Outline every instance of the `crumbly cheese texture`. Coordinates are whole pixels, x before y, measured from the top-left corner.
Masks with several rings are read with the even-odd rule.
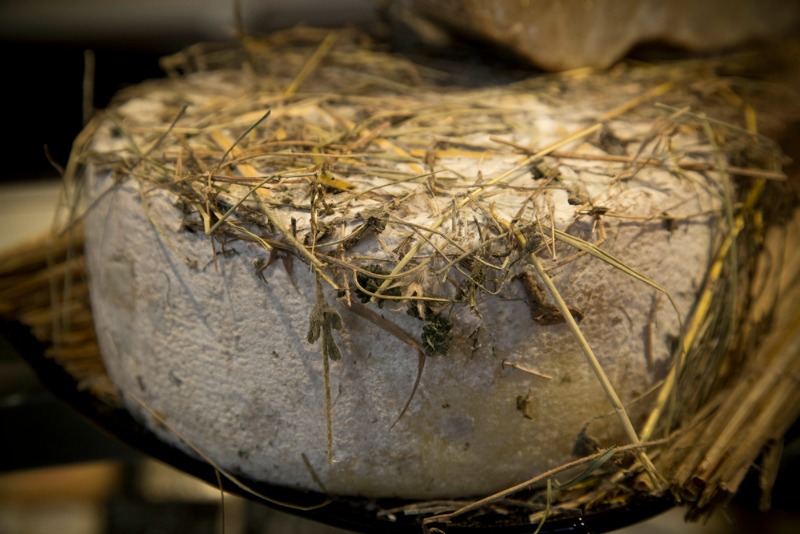
[[[86,247],[97,336],[109,373],[132,412],[164,440],[188,452],[197,449],[227,471],[275,484],[320,491],[343,495],[416,498],[466,497],[497,491],[571,459],[581,434],[606,445],[630,442],[582,351],[530,260],[534,253],[557,288],[636,424],[654,401],[651,389],[664,374],[679,336],[680,317],[688,317],[714,253],[726,189],[716,173],[690,170],[678,163],[711,161],[713,152],[698,130],[652,127],[659,112],[610,118],[603,126],[537,159],[496,141],[496,137],[539,150],[587,128],[624,99],[609,102],[582,94],[552,98],[545,92],[520,88],[421,90],[412,95],[332,97],[311,92],[281,100],[236,71],[203,73],[146,87],[112,111],[96,132],[87,169]],[[333,463],[329,458],[322,340],[309,341],[309,324],[321,300],[341,318],[341,328],[329,330],[341,357],[330,361],[330,417]],[[590,252],[593,246],[618,259],[630,272]],[[272,114],[225,152],[269,107]],[[420,383],[403,414],[415,384],[421,350],[425,355]],[[356,286],[366,284],[377,293],[372,300]]]

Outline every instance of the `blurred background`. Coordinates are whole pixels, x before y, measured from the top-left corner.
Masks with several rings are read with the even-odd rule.
[[[73,139],[83,125],[83,101],[84,51],[91,50],[94,57],[94,107],[103,108],[120,88],[163,75],[158,64],[159,58],[201,41],[225,41],[231,38],[235,29],[233,0],[0,0],[0,48],[5,80],[0,86],[4,107],[4,161],[0,181],[16,181],[51,176],[54,172],[43,150],[46,144],[55,162],[65,165]],[[331,27],[374,24],[377,20],[376,3],[370,0],[270,0],[266,1],[240,0],[244,29],[257,33],[303,24]]]
[[[4,74],[0,89],[3,104],[3,145],[0,178],[0,250],[48,228],[59,193],[58,166],[67,162],[72,141],[84,122],[84,73],[88,49],[93,57],[92,108],[104,108],[119,89],[161,75],[157,59],[199,41],[223,41],[229,39],[235,27],[232,1],[228,0],[0,0],[0,51]],[[32,533],[221,533],[223,503],[217,490],[144,456],[89,424],[43,388],[18,353],[0,339],[0,534]],[[681,510],[674,510],[618,533],[693,533],[716,534],[737,532],[790,533],[800,532],[800,495],[792,479],[798,474],[799,442],[796,429],[787,439],[784,467],[774,492],[773,510],[766,515],[757,511],[756,481],[748,481],[741,495],[724,511],[713,516],[706,525],[684,524]],[[255,34],[299,24],[333,27],[348,25],[379,27],[378,0],[241,0],[244,29]],[[331,534],[347,532],[314,523],[231,496],[224,497],[224,531],[228,534],[260,533]]]

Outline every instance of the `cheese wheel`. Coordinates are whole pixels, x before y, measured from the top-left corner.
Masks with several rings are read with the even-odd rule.
[[[680,338],[680,321],[690,313],[714,253],[730,185],[713,169],[720,157],[696,124],[678,124],[678,115],[653,106],[647,95],[666,94],[673,87],[651,72],[601,80],[539,79],[523,84],[468,88],[409,81],[405,62],[396,77],[375,81],[347,60],[335,55],[299,87],[272,72],[255,76],[247,66],[199,73],[139,86],[100,119],[86,157],[86,250],[97,336],[108,371],[129,410],[168,444],[210,459],[227,472],[270,483],[340,495],[415,498],[466,497],[496,491],[602,446],[635,440],[621,420],[579,342],[576,325],[636,429],[654,401],[653,389],[664,376]]]
[[[701,2],[674,0],[666,4],[658,0],[523,0],[519,2],[468,0],[396,0],[390,4],[390,14],[424,34],[431,22],[447,30],[481,39],[505,48],[535,65],[548,70],[564,70],[585,67],[606,68],[618,61],[636,45],[659,43],[696,51],[716,51],[758,40],[767,40],[790,34],[800,19],[800,7],[794,0],[771,0],[759,2],[748,0],[708,0]]]

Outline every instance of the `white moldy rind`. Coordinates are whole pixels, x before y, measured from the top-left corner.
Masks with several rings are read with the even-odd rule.
[[[86,246],[97,334],[108,370],[130,410],[164,440],[188,451],[184,443],[131,399],[140,398],[186,440],[225,469],[279,485],[320,490],[303,458],[304,454],[327,491],[333,494],[416,498],[463,497],[496,491],[569,460],[581,429],[606,444],[628,442],[598,382],[566,324],[541,325],[533,320],[520,281],[508,281],[501,296],[477,295],[477,313],[464,303],[440,310],[453,322],[453,341],[447,355],[427,357],[420,385],[405,414],[393,425],[412,390],[417,371],[417,353],[411,346],[347,309],[335,291],[326,289],[327,299],[341,314],[344,328],[334,334],[343,358],[331,363],[332,421],[335,464],[327,461],[325,392],[320,345],[308,343],[309,314],[315,302],[315,279],[307,264],[298,259],[259,270],[269,256],[259,245],[236,240],[214,248],[204,232],[187,230],[177,196],[166,188],[151,187],[93,164],[86,170],[93,204],[86,215]],[[558,228],[593,242],[600,238],[595,220],[568,202],[567,190],[580,188],[598,204],[628,218],[603,217],[604,248],[669,291],[683,317],[689,313],[710,260],[719,201],[717,187],[695,173],[673,174],[660,168],[642,168],[636,177],[618,182],[615,177],[623,167],[589,162],[573,162],[562,172],[563,188],[529,201],[526,209],[552,215]],[[669,339],[678,336],[678,317],[663,294],[608,265],[586,255],[549,272],[568,304],[583,314],[580,327],[635,421],[648,408],[651,396],[632,404],[662,376],[669,356]],[[544,146],[606,110],[570,109],[572,123],[533,96],[516,95],[496,103],[514,107],[520,131],[507,137]],[[446,210],[464,192],[441,181],[442,192],[431,197],[429,182],[397,185],[411,195],[397,217],[429,226],[438,215],[425,210]],[[482,160],[440,157],[440,167],[460,172],[471,186],[480,174],[489,181],[520,158],[507,153]],[[125,125],[146,124],[163,114],[154,95],[145,95],[116,110]],[[476,221],[485,225],[488,215],[470,204],[445,225],[466,243],[476,240]],[[384,254],[413,232],[398,224],[388,224],[380,239],[368,238],[355,249],[360,254]],[[497,215],[512,221],[529,196],[498,188],[484,199]],[[422,323],[406,314],[406,303],[364,304],[419,339]],[[95,135],[94,152],[117,150],[126,142],[106,125]],[[294,215],[300,237],[308,231],[308,211],[279,212],[286,226]],[[530,173],[525,169],[509,177],[509,183],[531,185]],[[376,183],[377,176],[347,176],[356,187]],[[509,361],[552,377],[543,379],[503,363]],[[666,211],[677,219],[671,229],[654,217]],[[631,136],[647,129],[646,123],[630,123]],[[673,145],[698,142],[675,135]],[[227,85],[219,90],[235,96],[236,88]],[[556,263],[542,252],[546,269]],[[194,104],[202,111],[203,97],[197,96]],[[563,248],[559,260],[574,253]],[[475,143],[490,135],[475,133]]]

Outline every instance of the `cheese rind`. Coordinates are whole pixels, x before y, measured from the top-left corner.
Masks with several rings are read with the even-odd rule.
[[[548,183],[514,153],[441,152],[435,161],[436,179],[398,180],[389,173],[342,174],[337,160],[330,168],[353,189],[318,188],[332,210],[309,210],[309,195],[320,168],[301,179],[287,180],[248,197],[228,222],[238,225],[208,236],[204,231],[204,203],[187,201],[187,182],[200,192],[208,176],[142,178],[144,164],[123,175],[107,159],[126,150],[131,139],[116,132],[119,123],[132,132],[165,129],[169,123],[170,82],[117,107],[118,121],[99,127],[92,150],[102,156],[86,168],[91,206],[86,215],[86,246],[97,335],[109,373],[132,412],[165,441],[190,452],[197,449],[228,471],[280,485],[320,491],[343,495],[416,498],[464,497],[497,491],[569,460],[582,431],[607,444],[629,441],[569,327],[553,311],[549,295],[537,304],[523,282],[527,254],[536,253],[568,305],[581,317],[580,328],[635,422],[646,412],[653,396],[641,397],[663,376],[680,320],[690,312],[712,255],[721,203],[719,185],[706,175],[645,166],[621,181],[625,164],[548,160],[560,177]],[[362,303],[379,320],[370,321],[347,307],[355,299],[355,273],[335,260],[343,258],[362,269],[377,261],[389,272],[420,239],[414,272],[402,279],[405,292],[416,282],[427,296],[453,303],[432,302],[428,311],[451,322],[445,354],[427,356],[418,389],[400,419],[418,373],[418,350],[393,329],[401,329],[423,347],[425,322],[408,314],[407,300]],[[544,146],[602,113],[585,102],[562,109],[523,91],[510,94],[486,92],[483,104],[505,109],[521,129],[512,137]],[[341,316],[342,330],[331,332],[342,358],[329,364],[334,463],[328,463],[325,388],[321,342],[308,342],[309,320],[317,300],[315,269],[296,248],[303,240],[341,290],[322,284],[326,302]],[[211,73],[192,78],[197,90],[187,122],[203,117],[203,106],[244,101],[232,78]],[[675,311],[664,293],[597,258],[553,240],[552,227],[603,248],[664,289],[678,306]],[[378,209],[384,209],[385,228],[372,230],[345,252],[338,245]],[[249,192],[247,186],[218,182],[217,217]],[[531,249],[521,252],[499,221],[513,222],[525,231]],[[418,97],[430,107],[449,105],[456,96],[430,91]],[[269,252],[258,240],[229,237],[243,228],[285,248]],[[267,135],[276,135],[291,109],[275,107]],[[649,132],[650,122],[612,123],[632,136]],[[468,283],[482,261],[489,279],[484,289]],[[696,146],[697,138],[674,131],[671,147]],[[315,219],[334,234],[306,241]],[[413,177],[415,162],[399,157],[395,171]],[[174,144],[156,148],[176,170]],[[333,127],[328,115],[302,114],[307,121],[319,120],[321,128]],[[487,145],[490,133],[473,130],[468,142]],[[358,115],[351,102],[335,110],[344,118]],[[293,225],[296,242],[278,232]],[[176,137],[192,130],[178,122]],[[270,211],[278,226],[266,222]],[[580,150],[600,150],[585,143]],[[476,97],[465,90],[458,98]],[[400,134],[391,143],[403,146]]]

